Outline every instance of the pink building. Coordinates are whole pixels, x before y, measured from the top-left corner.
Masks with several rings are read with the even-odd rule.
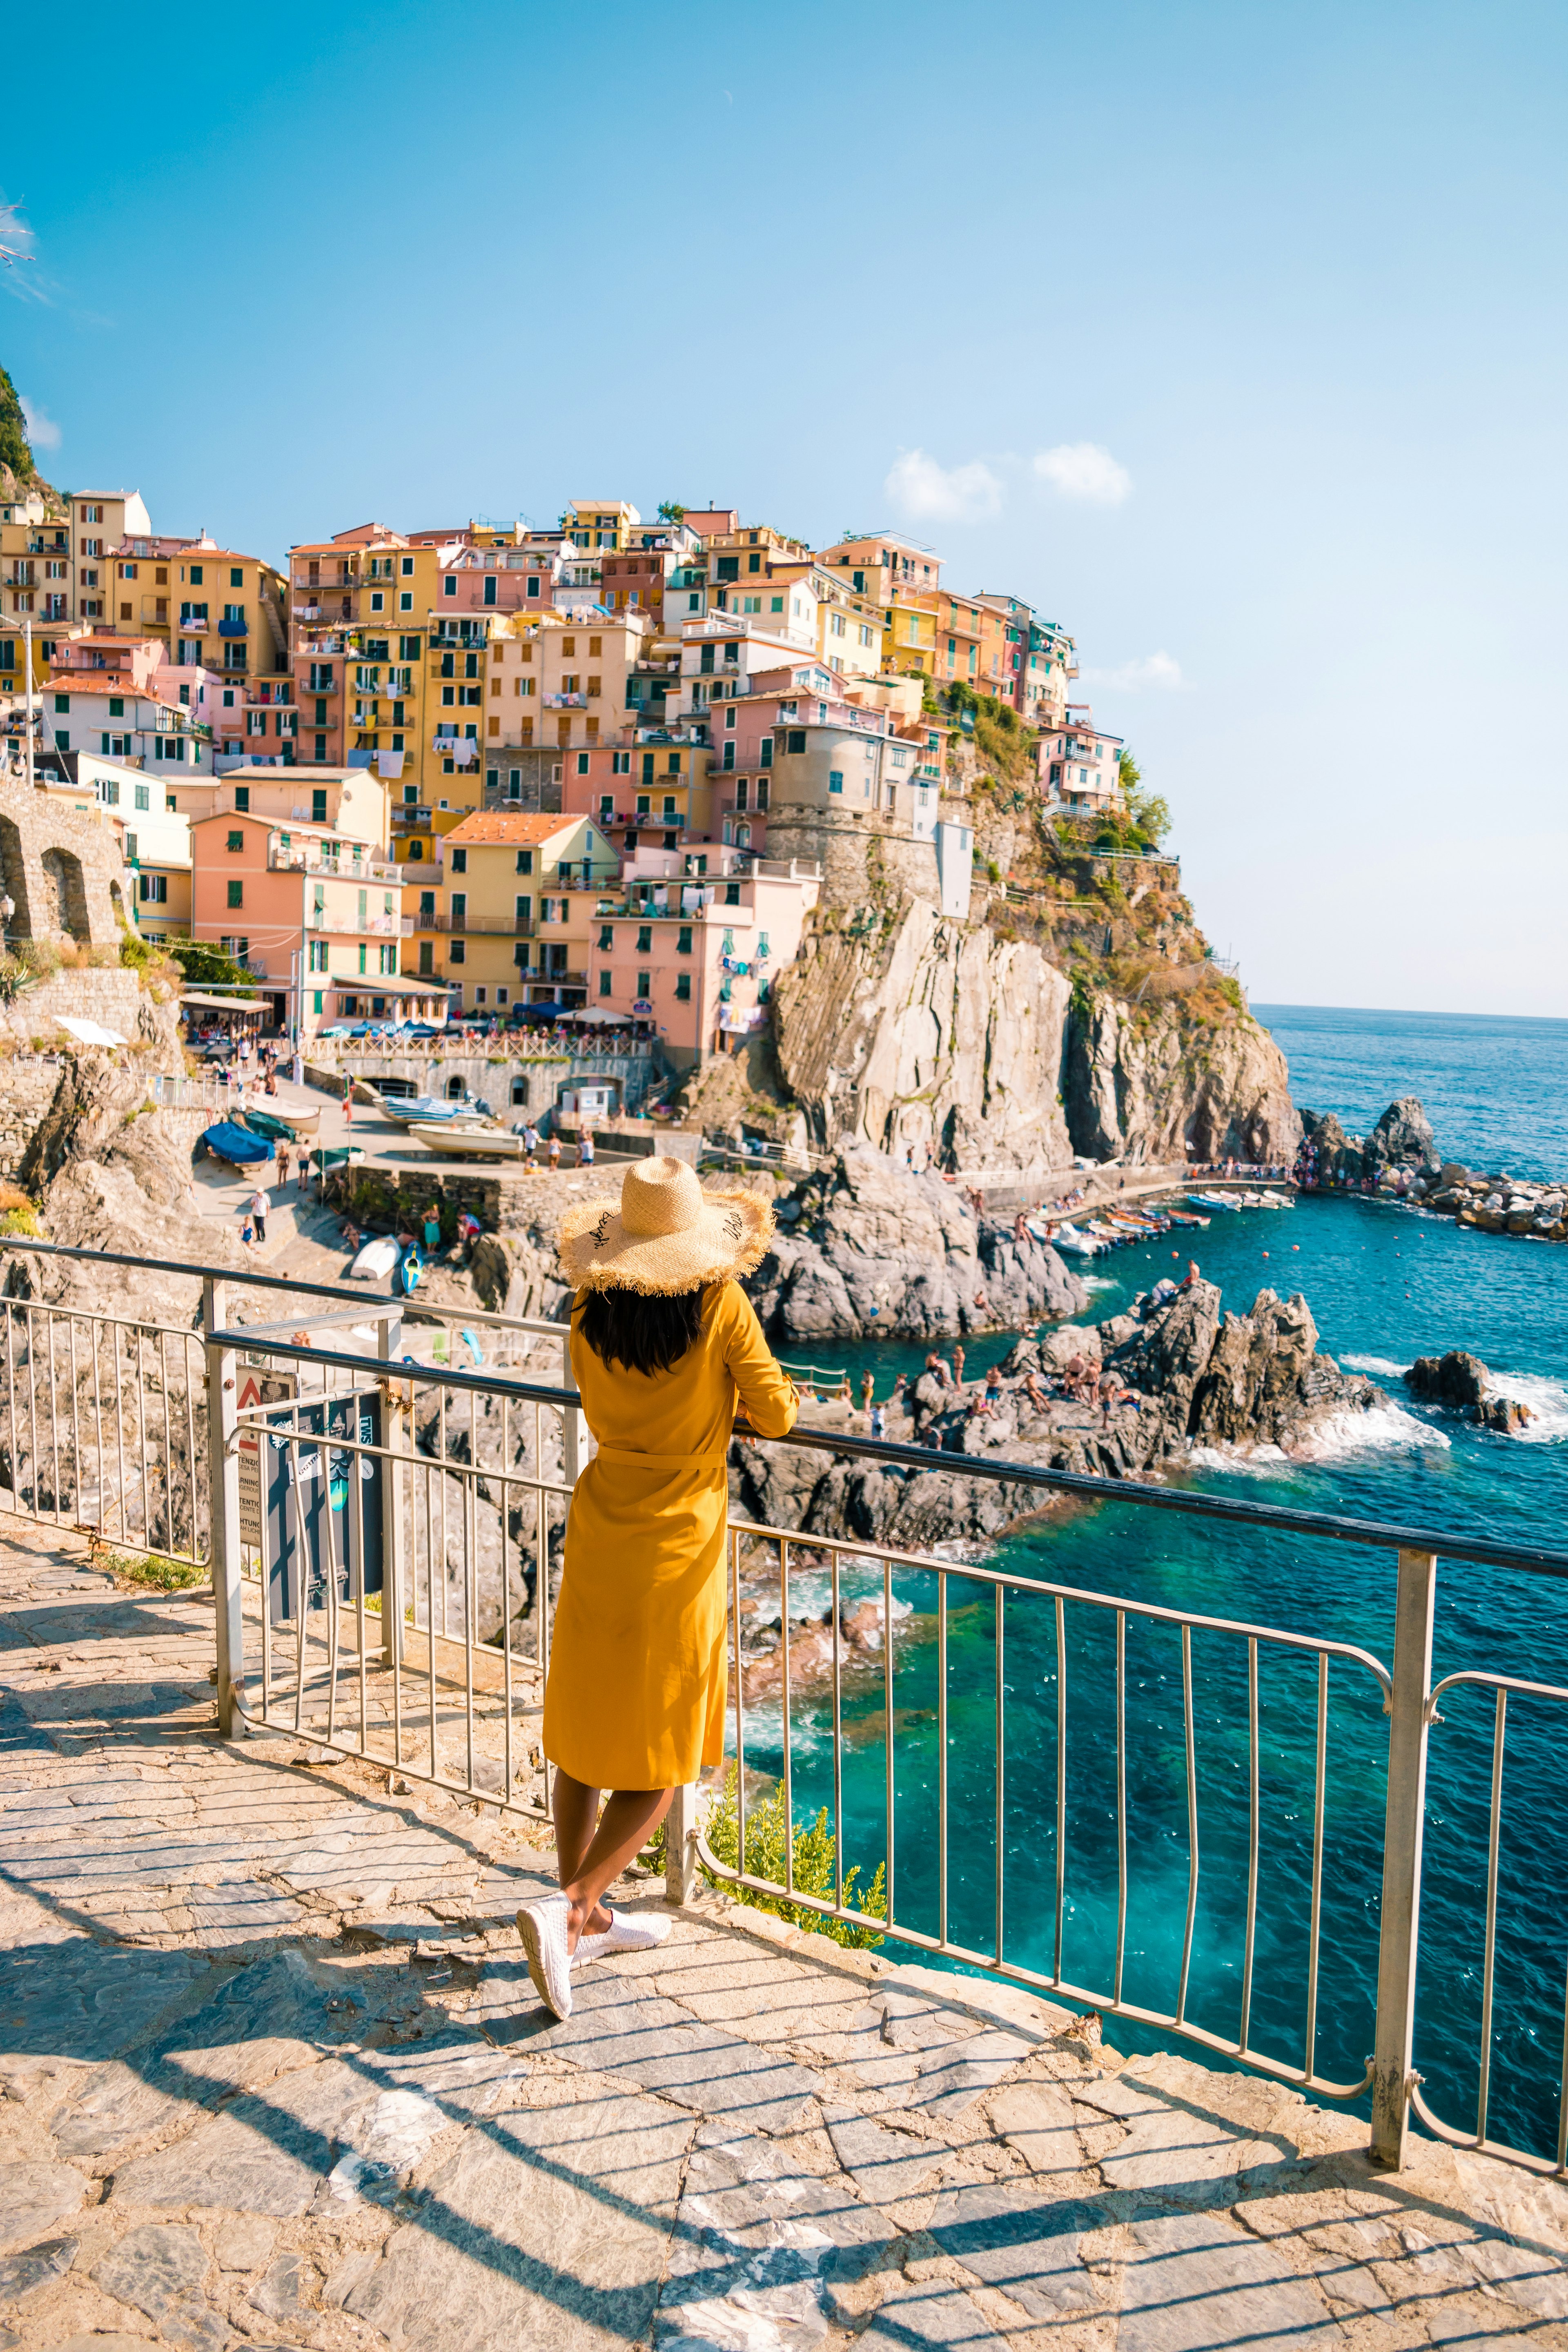
[[[284,1031],[297,1019],[304,1037],[379,997],[378,1012],[396,1013],[413,984],[399,981],[400,943],[406,925],[401,910],[403,873],[377,845],[346,836],[325,825],[221,808],[191,821],[193,871],[192,937],[218,944],[256,972],[270,1003],[274,1026]]]
[[[1041,782],[1049,803],[1090,813],[1110,808],[1121,797],[1120,761],[1124,740],[1094,729],[1089,706],[1069,706],[1063,724],[1041,740],[1039,754]]]
[[[772,983],[778,971],[794,960],[821,886],[818,867],[804,863],[757,861],[721,849],[670,854],[640,850],[626,864],[619,898],[601,894],[591,932],[587,1010],[654,1022],[671,1062],[683,1068],[728,1050],[766,1027]]]

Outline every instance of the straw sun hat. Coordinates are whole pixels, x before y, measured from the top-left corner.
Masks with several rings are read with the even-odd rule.
[[[675,1295],[755,1270],[769,1248],[774,1225],[772,1207],[764,1198],[743,1190],[704,1191],[690,1165],[672,1158],[656,1155],[626,1169],[618,1202],[606,1195],[573,1207],[563,1216],[558,1247],[562,1265],[574,1288],[623,1287],[647,1294]]]

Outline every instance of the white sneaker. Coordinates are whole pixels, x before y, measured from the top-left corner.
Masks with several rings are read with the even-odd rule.
[[[610,1911],[611,1925],[606,1930],[580,1936],[574,1959],[585,1962],[617,1951],[651,1949],[661,1944],[668,1937],[672,1924],[669,1916],[653,1912],[633,1914],[618,1913],[606,1904],[605,1908]]]
[[[567,1945],[568,1900],[563,1893],[542,1897],[521,1907],[515,1920],[523,1943],[531,1980],[543,2002],[561,2021],[570,2017],[573,2006],[570,1978],[572,1962]]]

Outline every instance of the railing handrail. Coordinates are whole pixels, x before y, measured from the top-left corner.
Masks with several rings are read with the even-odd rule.
[[[1291,1534],[1516,1569],[1568,1581],[1568,1554],[1545,1547],[1514,1545],[1332,1513],[1310,1511],[1007,1460],[937,1453],[932,1448],[798,1424],[778,1442],[914,1470],[1018,1485]],[[293,1281],[222,1267],[166,1261],[8,1236],[1,1246],[37,1255],[90,1260],[333,1299],[341,1304],[393,1304],[405,1315],[565,1335],[565,1324],[530,1323],[476,1308],[441,1308],[377,1292]],[[422,1365],[421,1376],[451,1387],[565,1406],[581,1406],[575,1390],[500,1379],[487,1370],[468,1373]],[[268,1341],[268,1353],[355,1370],[374,1360]],[[243,1348],[253,1346],[242,1328],[206,1335],[211,1343]]]

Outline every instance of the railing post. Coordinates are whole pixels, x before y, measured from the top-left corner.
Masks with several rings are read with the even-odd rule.
[[[562,1407],[563,1454],[563,1483],[569,1487],[574,1486],[587,1458],[587,1426],[584,1415],[579,1407]],[[574,1384],[570,1358],[570,1341],[567,1334],[561,1340],[562,1386],[570,1390]]]
[[[239,1465],[237,1444],[237,1358],[234,1349],[217,1347],[212,1335],[222,1328],[225,1307],[225,1285],[209,1276],[204,1282],[203,1325],[205,1338],[208,1467],[212,1539],[212,1574],[216,1608],[217,1718],[220,1736],[232,1738],[237,1731],[236,1701],[243,1696],[243,1604],[240,1568]]]
[[[683,1906],[690,1901],[697,1874],[698,1789],[695,1783],[675,1787],[665,1822],[666,1886],[665,1900],[671,1905]]]
[[[403,1391],[389,1376],[395,1351],[402,1344],[403,1319],[400,1310],[395,1317],[382,1317],[377,1319],[377,1353],[389,1374],[382,1380],[382,1433],[384,1449],[381,1519],[383,1659],[388,1669],[401,1663],[404,1654],[404,1483],[399,1457],[405,1451],[406,1409]]]
[[[1434,1554],[1402,1549],[1398,1563],[1373,2065],[1371,2158],[1377,2166],[1398,2170],[1405,2159],[1409,2117],[1427,1741],[1436,1561]]]

